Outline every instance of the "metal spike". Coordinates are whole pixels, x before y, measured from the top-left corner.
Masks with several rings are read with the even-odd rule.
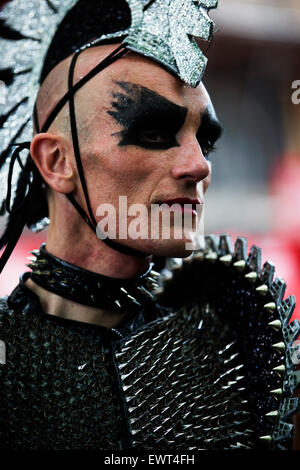
[[[275,389],[270,392],[275,399],[279,399],[282,395],[283,392],[281,388],[277,389]]]
[[[276,331],[279,331],[281,328],[282,324],[280,320],[275,320],[269,323],[267,324]]]
[[[30,253],[37,257],[40,253],[40,251],[38,250],[33,250],[31,251],[30,252]]]
[[[128,293],[124,287],[121,287],[120,290],[127,295]]]
[[[115,300],[115,304],[119,307],[117,308],[121,308],[121,305],[119,301],[117,300]]]
[[[30,256],[26,258],[30,261],[36,262],[34,261],[36,261],[36,257],[37,256],[33,257]]]
[[[34,262],[38,265],[45,266],[48,262],[48,261],[44,259],[39,258]]]
[[[247,273],[245,276],[245,277],[249,282],[254,283],[256,282],[258,275],[257,273],[252,271],[252,272]]]
[[[229,266],[231,264],[232,260],[232,255],[228,254],[229,255],[225,255],[219,258],[220,262],[221,262],[227,266]]]
[[[280,377],[284,375],[286,369],[284,365],[279,365],[281,366],[278,366],[272,369],[275,373],[277,373]]]
[[[204,252],[201,250],[197,251],[193,256],[193,259],[197,261],[203,261],[204,257]]]
[[[266,417],[272,418],[272,419],[280,417],[279,416],[279,412],[277,411],[272,411],[270,412],[265,414]]]
[[[272,348],[278,351],[279,352],[283,352],[285,350],[285,346],[284,342],[280,342],[275,344],[274,345],[273,343]]]
[[[124,385],[123,388],[124,392],[125,392],[132,387],[132,384],[128,385]]]
[[[275,302],[270,302],[266,304],[265,304],[263,308],[265,308],[263,309],[270,312],[274,312],[276,308],[276,306]]]
[[[211,262],[213,262],[217,260],[218,256],[216,252],[210,252],[205,255],[205,259],[206,259]]]
[[[160,273],[156,272],[158,271],[152,270],[150,272],[150,276],[151,276],[157,279],[160,277]]]
[[[272,440],[272,436],[270,435],[267,435],[259,437],[260,440],[267,442],[271,442]]]
[[[241,272],[245,269],[246,265],[246,264],[245,260],[240,260],[236,262],[232,266]]]
[[[28,268],[33,269],[37,266],[36,265],[32,263],[28,264],[25,265],[28,267]]]
[[[141,293],[149,298],[153,298],[153,294],[145,289],[144,287],[140,286],[136,288],[138,289],[137,290],[141,292]]]
[[[39,270],[34,270],[33,273],[35,275],[44,275],[42,274],[44,273]]]
[[[265,296],[268,292],[268,286],[266,284],[262,284],[262,285],[256,288],[256,290],[260,295]]]
[[[138,299],[136,299],[132,296],[128,294],[127,293],[127,297],[135,304],[139,306],[141,306],[141,303],[136,300]]]

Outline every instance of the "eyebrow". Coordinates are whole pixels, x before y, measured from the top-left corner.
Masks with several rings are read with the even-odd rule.
[[[154,91],[141,85],[138,85],[130,82],[116,81],[115,83],[123,90],[120,92],[113,92],[113,97],[115,101],[112,102],[113,107],[113,111],[107,111],[108,114],[115,118],[117,122],[125,127],[137,116],[141,116],[151,112],[163,113],[175,118],[177,117],[181,119],[186,116],[188,109],[171,101]]]

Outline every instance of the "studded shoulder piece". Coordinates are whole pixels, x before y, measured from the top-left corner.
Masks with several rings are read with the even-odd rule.
[[[273,279],[275,267],[267,261],[261,269],[261,250],[253,245],[248,256],[246,240],[238,237],[233,250],[231,239],[224,235],[219,238],[214,236],[206,237],[206,247],[185,260],[170,259],[162,273],[162,280],[158,295],[161,304],[172,308],[173,313],[141,329],[123,341],[117,354],[121,383],[128,409],[130,433],[133,447],[147,449],[159,448],[194,449],[233,449],[238,448],[257,449],[267,447],[274,449],[291,448],[293,431],[292,417],[299,409],[299,400],[293,395],[300,382],[300,372],[296,371],[297,353],[294,342],[299,334],[299,320],[290,321],[295,305],[294,296],[283,299],[286,284],[279,278]]]

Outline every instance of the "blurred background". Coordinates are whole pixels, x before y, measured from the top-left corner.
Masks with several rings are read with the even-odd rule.
[[[284,278],[288,284],[286,295],[294,294],[299,300],[299,305],[294,315],[300,318],[300,119],[300,0],[219,0],[219,9],[210,13],[217,25],[217,33],[211,45],[205,53],[209,60],[204,82],[212,98],[218,115],[224,127],[224,133],[217,146],[217,151],[212,155],[213,181],[205,201],[205,233],[228,233],[234,237],[243,236],[247,238],[249,246],[256,244],[262,248],[263,261],[268,259],[275,264],[277,276]],[[45,233],[33,234],[26,230],[0,279],[0,295],[8,294],[17,283],[20,273],[24,271],[29,250],[38,247],[45,238]],[[0,231],[4,226],[4,220],[0,217]]]

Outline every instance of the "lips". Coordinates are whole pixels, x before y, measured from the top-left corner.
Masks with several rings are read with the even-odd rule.
[[[197,206],[200,205],[200,201],[198,199],[194,199],[185,197],[183,198],[178,198],[170,199],[162,201],[159,201],[158,205],[165,204],[169,206],[169,207],[173,205],[174,204],[178,204],[182,207],[182,211],[186,211],[189,209],[188,208],[184,206],[187,205],[192,206],[192,209],[193,213],[197,211]]]

